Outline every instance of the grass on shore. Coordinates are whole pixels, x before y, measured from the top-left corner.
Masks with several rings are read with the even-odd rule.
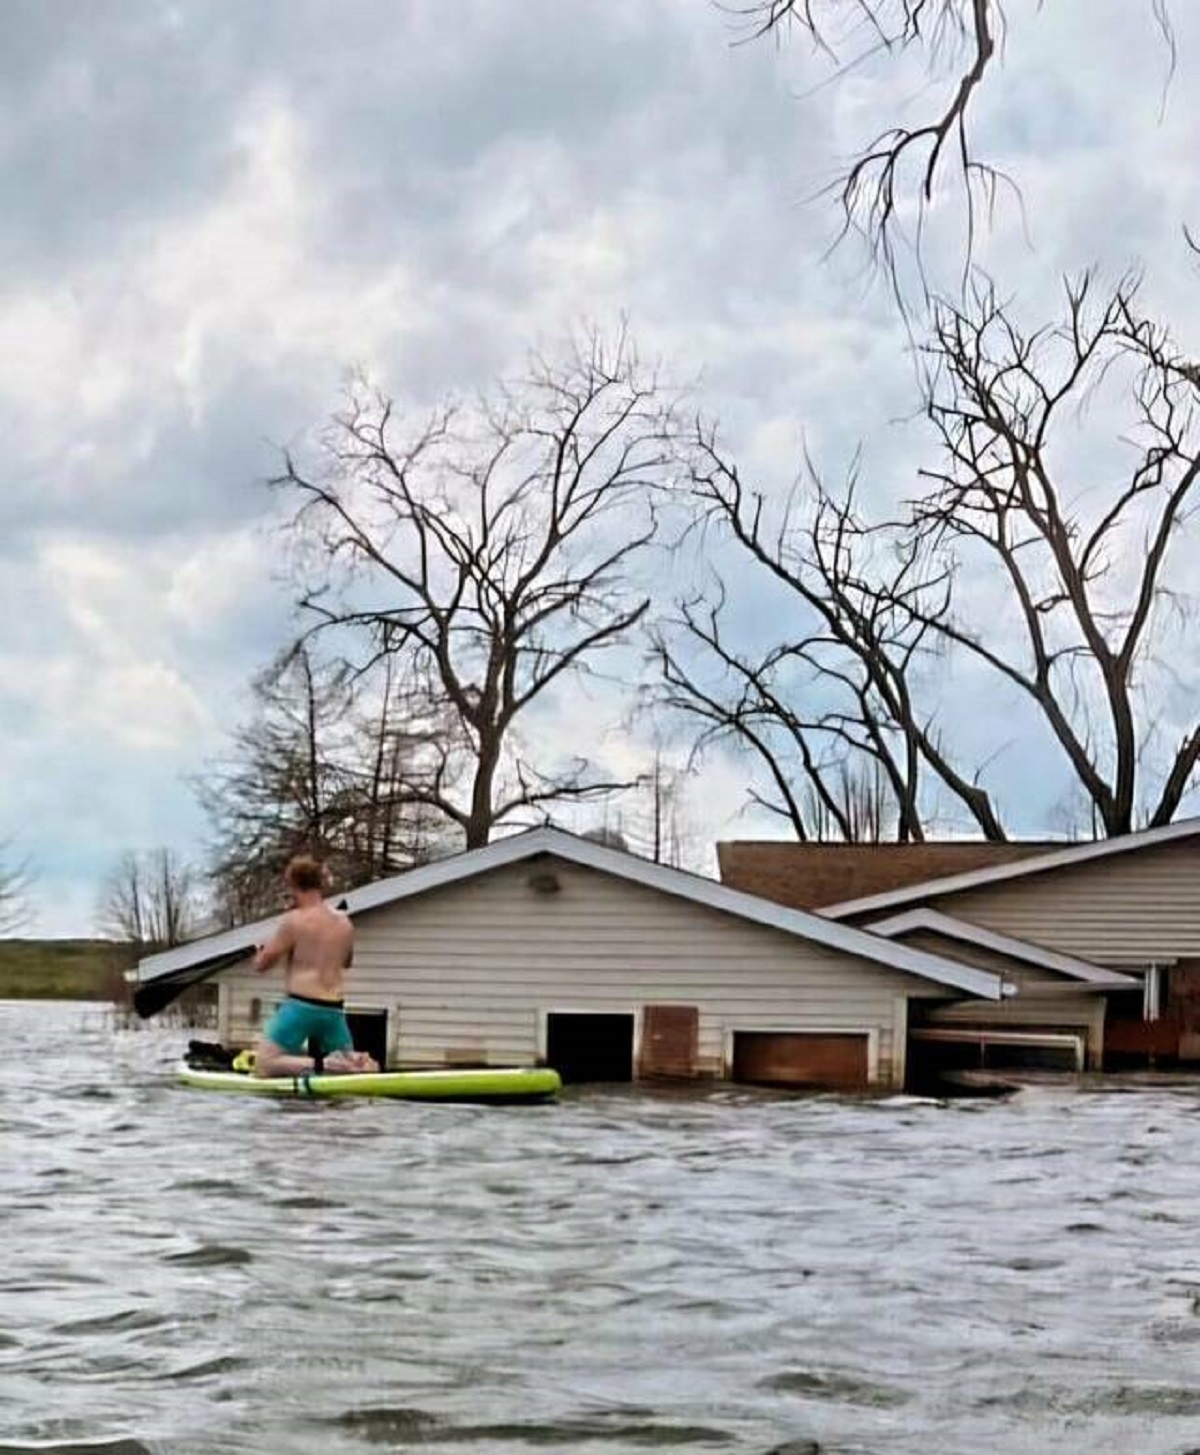
[[[110,941],[86,939],[57,940],[9,939],[0,941],[0,999],[114,1000],[120,993],[122,969],[131,962],[125,946]]]

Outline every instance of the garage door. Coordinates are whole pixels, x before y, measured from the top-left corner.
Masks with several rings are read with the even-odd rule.
[[[762,1085],[860,1089],[869,1085],[869,1039],[867,1033],[812,1033],[755,1031],[733,1033],[733,1076],[736,1081]]]

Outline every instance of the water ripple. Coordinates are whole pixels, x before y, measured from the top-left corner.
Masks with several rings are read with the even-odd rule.
[[[725,1089],[700,1095],[593,1090],[541,1108],[463,1108],[390,1104],[293,1105],[200,1095],[175,1088],[170,1067],[185,1036],[156,1030],[116,1034],[95,1010],[0,1005],[0,1197],[8,1255],[0,1267],[0,1454],[257,1455],[264,1450],[349,1455],[380,1449],[633,1452],[656,1447],[747,1455],[928,1455],[1200,1451],[1200,1213],[1194,1191],[1200,1158],[1200,1094],[1185,1083],[1132,1082],[1088,1090],[1044,1084],[1009,1100],[944,1105],[924,1099],[759,1096]]]

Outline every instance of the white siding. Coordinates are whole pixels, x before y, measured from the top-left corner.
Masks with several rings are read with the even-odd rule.
[[[1189,840],[986,886],[928,901],[951,915],[1102,965],[1139,967],[1153,961],[1200,956],[1200,842]]]
[[[436,1065],[463,1055],[502,1065],[534,1062],[539,1053],[539,1013],[556,1010],[629,1011],[653,1002],[698,1006],[701,1070],[724,1075],[727,1034],[734,1029],[860,1030],[876,1032],[880,1080],[890,1084],[903,1066],[893,1047],[906,996],[945,993],[929,982],[563,860],[514,865],[359,916],[348,1008],[386,1008],[391,1014],[391,1062],[400,1065]],[[246,1044],[257,1032],[250,1016],[251,997],[261,997],[265,1013],[281,993],[278,974],[263,980],[242,968],[223,975],[226,1035],[233,1044]],[[529,882],[552,869],[561,886],[558,893],[538,892]]]

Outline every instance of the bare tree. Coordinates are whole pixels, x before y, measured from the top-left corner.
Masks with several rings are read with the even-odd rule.
[[[436,853],[437,829],[424,805],[404,789],[405,781],[433,772],[444,756],[446,724],[423,714],[412,698],[399,703],[399,686],[389,669],[378,679],[355,677],[344,663],[322,661],[304,644],[283,651],[253,682],[253,713],[233,735],[229,752],[195,780],[194,787],[213,828],[211,871],[219,917],[230,924],[273,912],[282,904],[281,874],[290,856],[305,851],[324,860],[338,889],[349,888],[399,870]]]
[[[101,890],[101,898],[98,918],[101,931],[126,944],[139,947],[148,943],[146,891],[143,881],[142,855],[127,850],[111,871]]]
[[[934,488],[914,504],[910,533],[956,568],[996,570],[1012,604],[1015,630],[1000,633],[956,610],[940,610],[918,600],[905,603],[912,618],[1028,696],[1058,744],[1108,836],[1171,821],[1193,781],[1200,754],[1200,715],[1164,755],[1157,748],[1158,706],[1147,698],[1147,676],[1170,609],[1191,616],[1180,557],[1197,501],[1200,472],[1200,374],[1164,329],[1139,309],[1136,280],[1126,279],[1099,299],[1093,277],[1087,273],[1067,287],[1062,320],[1051,328],[1023,331],[989,285],[980,283],[967,305],[939,305],[929,359],[927,411],[942,446],[943,464],[922,473]],[[1133,416],[1118,445],[1130,459],[1123,480],[1109,488],[1081,484],[1059,437],[1070,436],[1081,410],[1114,372]]]
[[[811,468],[772,526],[768,500],[745,487],[711,432],[700,431],[691,490],[708,515],[792,604],[796,634],[754,652],[732,644],[725,601],[684,604],[674,630],[657,641],[666,703],[700,723],[700,743],[731,737],[761,760],[773,789],[759,799],[783,815],[801,839],[823,832],[822,823],[849,839],[863,830],[841,785],[863,781],[884,786],[897,837],[919,839],[934,805],[958,804],[986,838],[1004,838],[1003,815],[977,771],[967,772],[939,727],[938,675],[973,672],[984,688],[1001,686],[1033,707],[1032,721],[1062,753],[1082,806],[1107,836],[1171,821],[1194,782],[1200,755],[1200,719],[1193,713],[1164,747],[1172,655],[1193,615],[1183,563],[1200,475],[1200,374],[1161,327],[1142,315],[1130,279],[1098,299],[1092,277],[1067,286],[1064,316],[1055,326],[1025,332],[987,284],[978,284],[968,304],[939,304],[926,357],[926,411],[940,447],[940,463],[920,473],[926,487],[898,521],[869,522],[856,508],[854,485],[834,496]],[[1130,461],[1117,484],[1087,483],[1067,461],[1086,459],[1087,405],[1101,399],[1105,421],[1124,409],[1129,428],[1112,430]],[[1005,717],[994,730],[997,751],[1012,731]],[[872,834],[879,814],[874,807],[865,822]],[[1104,471],[1115,456],[1107,442]]]
[[[144,854],[127,851],[111,872],[102,890],[100,921],[103,931],[138,952],[166,949],[182,943],[199,931],[201,916],[198,875],[169,848],[162,847]]]
[[[644,790],[649,801],[647,810],[640,816],[640,836],[645,840],[647,857],[657,863],[665,863],[675,867],[684,867],[691,858],[692,830],[689,820],[687,792],[692,775],[688,767],[672,764],[660,749],[655,752],[652,767],[644,782]]]
[[[13,935],[26,926],[30,918],[29,894],[32,884],[32,875],[27,861],[16,859],[11,841],[0,841],[0,935]]]
[[[452,723],[441,760],[404,781],[402,790],[458,828],[469,849],[487,842],[495,826],[525,813],[543,817],[553,804],[601,798],[621,786],[596,777],[583,755],[565,767],[533,765],[517,739],[528,713],[626,639],[647,610],[648,598],[631,587],[629,570],[656,530],[650,491],[664,480],[672,461],[673,408],[654,375],[643,370],[623,336],[611,347],[595,336],[559,365],[535,359],[528,378],[472,410],[447,407],[410,431],[389,398],[360,386],[333,423],[319,469],[308,471],[290,456],[277,483],[297,504],[293,531],[306,550],[301,605],[317,619],[312,633],[333,633],[353,651],[361,671],[389,658],[429,711],[446,713]]]
[[[454,725],[447,713],[403,681],[394,657],[384,657],[371,684],[361,677],[356,682],[356,707],[350,718],[351,730],[336,763],[336,788],[330,805],[345,881],[362,884],[450,851],[447,826],[414,785],[428,788],[452,758]]]
[[[942,742],[935,713],[918,700],[919,669],[937,641],[920,611],[948,605],[951,575],[918,541],[882,539],[856,510],[854,477],[841,496],[828,489],[810,464],[776,520],[763,493],[746,489],[736,464],[724,454],[712,429],[698,427],[690,491],[701,505],[706,523],[720,528],[779,593],[778,620],[796,622],[796,634],[748,651],[729,641],[726,592],[719,579],[712,599],[682,603],[675,622],[656,633],[654,649],[663,680],[662,704],[699,722],[698,748],[729,739],[751,754],[766,771],[770,790],[751,789],[752,800],[783,817],[800,840],[830,835],[849,840],[883,830],[862,808],[855,782],[886,783],[890,807],[886,817],[899,841],[922,841],[930,800],[922,786],[930,775],[965,808],[986,838],[1005,837],[992,797],[956,763],[954,751]]]
[[[655,748],[649,770],[639,775],[629,791],[606,805],[601,825],[584,833],[583,837],[606,843],[655,862],[680,868],[692,866],[699,856],[697,850],[700,835],[692,818],[689,791],[695,777],[691,762],[677,762],[677,756],[660,745]],[[659,704],[647,696],[642,705],[645,714],[655,715]]]
[[[820,794],[813,783],[806,784],[807,809],[815,830],[814,839],[824,842],[878,843],[894,837],[894,815],[888,786],[878,763],[865,765],[841,759],[824,782],[825,794]]]
[[[291,855],[305,850],[326,858],[331,850],[331,802],[335,792],[331,736],[341,729],[350,708],[350,691],[343,668],[318,663],[308,651],[291,649],[280,654],[253,680],[253,712],[232,736],[229,751],[195,779],[193,787],[211,825],[213,836],[210,870],[219,918],[232,923],[274,911],[282,901],[281,873]]]
[[[736,17],[746,39],[782,38],[791,31],[801,35],[838,78],[850,75],[874,58],[883,57],[894,67],[910,54],[922,56],[939,89],[924,118],[913,124],[898,121],[855,149],[854,159],[833,187],[842,210],[843,234],[852,230],[865,237],[875,253],[889,267],[894,266],[897,222],[911,196],[916,199],[920,216],[932,200],[938,179],[951,167],[957,175],[966,209],[966,256],[968,260],[981,215],[992,211],[1000,185],[1015,186],[1006,175],[977,154],[970,129],[974,110],[1002,49],[1007,22],[1001,0],[741,0],[729,0],[722,6]],[[1171,72],[1175,63],[1175,41],[1168,0],[1144,0],[1165,44]],[[1081,23],[1087,23],[1086,5],[1079,4]]]

